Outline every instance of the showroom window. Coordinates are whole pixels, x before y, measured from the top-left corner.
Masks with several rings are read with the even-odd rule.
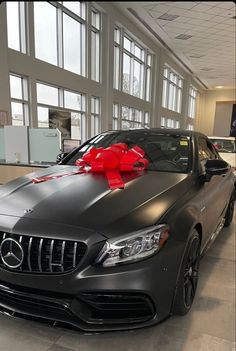
[[[150,102],[151,71],[151,64],[152,58],[150,52],[130,36],[122,29],[118,27],[115,27],[114,32],[114,70],[113,85],[115,89],[120,90],[126,93],[145,100]]]
[[[12,125],[18,126],[29,125],[29,116],[28,93],[28,79],[25,77],[13,74],[10,74],[10,87],[11,103],[11,107]]]
[[[69,91],[63,88],[51,86],[37,81],[37,91],[38,113],[38,127],[47,127],[57,128],[61,131],[62,135],[65,139],[76,139],[83,143],[87,138],[87,130],[86,107],[86,98],[85,94]]]
[[[192,124],[187,124],[187,130],[194,130],[194,125]]]
[[[100,104],[100,98],[91,96],[91,137],[92,137],[100,133],[101,131],[101,123]]]
[[[163,117],[161,117],[161,128],[176,129],[180,128],[180,121],[175,119]]]
[[[173,111],[180,113],[181,112],[182,96],[183,83],[183,79],[169,67],[165,66],[164,68],[163,83],[162,103],[162,107],[166,108]]]
[[[92,8],[90,3],[80,2],[34,2],[35,45],[35,52],[36,58],[58,66],[82,76],[88,77],[88,71],[91,71],[89,78],[96,81],[100,81],[100,61],[101,13],[94,8]],[[89,52],[91,57],[91,70],[88,70],[88,56]],[[91,50],[87,50],[88,46],[86,43],[88,39],[91,41]],[[88,10],[91,15],[91,23],[88,22],[87,15]],[[89,33],[89,29],[91,34],[91,39]],[[45,17],[45,13],[49,14]]]
[[[192,118],[194,119],[196,115],[196,105],[197,93],[197,89],[196,89],[192,86],[190,86],[189,90],[188,107],[188,117]]]
[[[115,103],[114,105],[113,103],[113,129],[122,129],[143,128],[149,128],[150,126],[150,120],[149,113],[135,108],[123,105],[120,105]]]
[[[14,2],[6,2],[7,16],[7,27],[8,47],[10,48],[19,51],[23,53],[26,53],[26,40],[25,21],[25,2],[16,2],[12,1]]]

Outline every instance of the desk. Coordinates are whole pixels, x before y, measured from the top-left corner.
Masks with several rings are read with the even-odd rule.
[[[27,174],[32,172],[36,172],[36,171],[50,166],[54,164],[21,164],[0,162],[0,184],[3,184],[16,178]]]

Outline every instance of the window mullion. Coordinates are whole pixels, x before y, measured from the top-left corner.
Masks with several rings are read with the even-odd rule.
[[[64,58],[63,51],[64,53],[63,47],[64,43],[63,42],[63,12],[61,7],[58,7],[57,10],[57,63],[62,69],[64,66]]]

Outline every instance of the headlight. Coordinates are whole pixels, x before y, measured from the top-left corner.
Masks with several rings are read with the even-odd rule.
[[[152,255],[160,250],[169,236],[169,226],[164,224],[162,225],[154,226],[116,239],[108,240],[99,254],[96,260],[96,263],[101,264],[105,267],[112,266],[119,264],[128,263],[142,259]]]

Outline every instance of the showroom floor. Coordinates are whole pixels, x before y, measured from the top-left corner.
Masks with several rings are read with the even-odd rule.
[[[0,315],[0,351],[99,351],[207,351],[235,351],[235,251],[235,224],[232,224],[229,229],[223,229],[216,241],[201,262],[200,278],[197,295],[191,311],[186,317],[172,317],[161,324],[148,328],[131,332],[87,333],[47,326],[37,322]]]

